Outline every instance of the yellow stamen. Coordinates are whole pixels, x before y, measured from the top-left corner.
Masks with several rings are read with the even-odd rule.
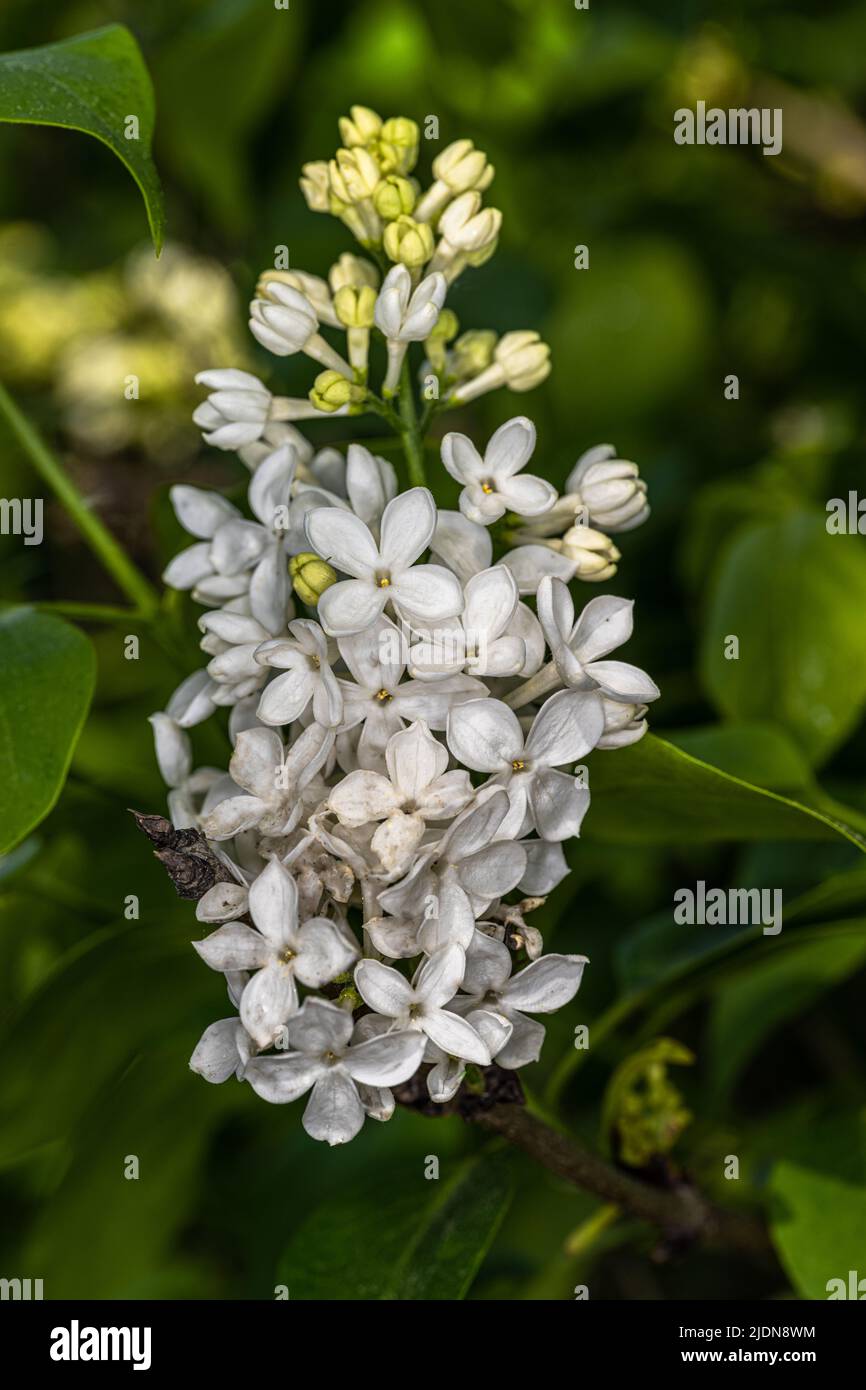
[[[512,760],[512,769],[514,772],[518,772],[524,769],[525,765],[524,761],[519,759]]]
[[[379,690],[374,698],[381,703],[385,703],[389,701],[393,698],[391,694],[388,690],[383,688]]]

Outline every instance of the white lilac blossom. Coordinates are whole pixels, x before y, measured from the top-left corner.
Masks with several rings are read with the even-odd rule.
[[[459,1103],[468,1068],[520,1068],[538,1058],[545,1030],[535,1017],[568,1005],[580,985],[584,956],[545,952],[541,934],[526,918],[569,873],[564,850],[592,809],[582,758],[639,740],[658,689],[646,673],[609,655],[632,635],[632,603],[604,592],[576,613],[572,585],[610,579],[620,555],[608,533],[627,532],[647,517],[646,487],[635,466],[602,444],[581,455],[561,495],[545,477],[525,472],[536,445],[536,427],[526,415],[508,419],[481,449],[466,433],[444,432],[440,467],[428,478],[424,434],[432,418],[496,388],[527,392],[547,378],[550,350],[533,330],[463,332],[446,300],[454,282],[493,254],[503,216],[484,201],[494,168],[469,139],[456,140],[436,157],[426,190],[412,175],[420,148],[416,122],[356,106],[340,123],[342,146],[331,159],[305,164],[301,185],[310,211],[336,216],[378,263],[396,261],[382,281],[372,261],[344,252],[324,278],[303,270],[265,270],[258,279],[249,322],[263,364],[255,369],[210,368],[196,378],[209,393],[194,415],[208,445],[238,456],[245,501],[182,483],[171,489],[174,511],[193,542],[168,564],[164,580],[204,608],[198,622],[205,665],[186,677],[151,721],[173,825],[191,842],[202,835],[221,876],[198,900],[195,916],[209,934],[194,944],[206,964],[224,977],[234,1012],[210,1025],[194,1047],[190,1067],[213,1085],[235,1076],[272,1104],[305,1099],[301,1123],[311,1137],[336,1145],[356,1137],[367,1118],[388,1121],[406,1083],[442,1107]],[[348,446],[315,448],[290,422],[331,415],[376,417]],[[324,368],[301,401],[276,394],[281,359],[303,352]],[[224,726],[233,751],[221,768],[196,764],[197,728],[212,717]],[[460,486],[459,511],[437,507],[446,471]],[[392,429],[406,462],[363,442]],[[384,349],[388,367],[378,385],[369,378]]]

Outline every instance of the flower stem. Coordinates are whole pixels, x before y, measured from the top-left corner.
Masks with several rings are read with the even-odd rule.
[[[141,616],[152,617],[158,609],[158,595],[96,514],[90,510],[87,502],[32,425],[0,382],[0,414],[5,417],[13,433],[42,479],[51,487],[89,545],[125,595],[133,602]]]
[[[399,396],[399,404],[401,424],[401,438],[406,459],[409,480],[412,486],[427,486],[423,441],[418,425],[417,415],[411,385],[408,356],[404,361],[401,373]]]
[[[554,661],[550,661],[524,683],[518,687],[504,698],[504,702],[511,708],[516,710],[546,694],[562,685],[562,681]]]
[[[678,1242],[684,1239],[701,1240],[754,1255],[768,1253],[770,1245],[765,1227],[759,1219],[743,1213],[725,1211],[712,1205],[693,1187],[685,1183],[669,1189],[652,1186],[623,1171],[545,1123],[520,1104],[500,1104],[473,1114],[472,1120],[522,1150],[556,1176],[594,1195],[622,1211],[659,1228],[663,1234]]]

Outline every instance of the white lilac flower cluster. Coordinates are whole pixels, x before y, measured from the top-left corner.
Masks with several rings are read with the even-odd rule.
[[[518,1068],[538,1058],[545,1031],[538,1019],[573,999],[586,961],[579,955],[543,954],[540,934],[523,919],[568,873],[562,843],[578,835],[591,798],[585,778],[572,770],[592,749],[616,749],[641,738],[657,687],[643,671],[608,656],[632,634],[632,603],[609,595],[595,597],[576,618],[569,581],[608,579],[619,555],[605,532],[629,530],[648,515],[638,469],[605,445],[582,455],[560,496],[545,479],[524,472],[537,442],[531,420],[515,416],[495,432],[482,454],[463,433],[444,434],[441,464],[462,485],[458,511],[439,511],[426,485],[400,490],[394,466],[359,443],[314,452],[293,421],[372,409],[395,426],[417,484],[420,429],[405,355],[418,340],[442,390],[429,415],[500,385],[526,390],[547,375],[549,352],[534,333],[456,336],[456,319],[443,306],[449,283],[495,248],[501,215],[481,202],[494,173],[484,154],[462,139],[438,154],[426,192],[411,177],[419,144],[416,124],[356,107],[340,125],[344,146],[330,162],[305,166],[302,186],[311,207],[342,217],[373,258],[340,257],[326,281],[302,272],[264,272],[249,322],[258,341],[280,357],[301,350],[326,367],[305,402],[275,396],[254,376],[229,368],[199,375],[210,394],[194,415],[208,443],[237,453],[250,471],[247,514],[216,492],[180,485],[171,492],[178,519],[195,541],[169,564],[164,580],[205,607],[199,622],[207,665],[184,681],[152,723],[173,826],[204,833],[226,877],[198,901],[197,918],[212,929],[195,947],[207,965],[224,975],[235,1012],[207,1028],[190,1063],[213,1083],[237,1074],[264,1099],[281,1104],[310,1093],[302,1121],[309,1134],[334,1145],[355,1137],[367,1116],[385,1121],[394,1110],[393,1089],[421,1072],[432,1102],[451,1101],[470,1067]],[[227,769],[194,768],[189,730],[225,706],[233,751]],[[379,338],[385,380],[378,396],[368,388],[368,352]],[[325,339],[320,327],[346,330],[346,358]]]

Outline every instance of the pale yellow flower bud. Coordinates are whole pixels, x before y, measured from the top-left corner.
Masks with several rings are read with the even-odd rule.
[[[592,582],[602,582],[613,576],[620,558],[620,553],[609,537],[586,526],[578,525],[570,528],[555,547],[567,558],[577,564],[575,577]]]
[[[289,569],[294,591],[303,602],[311,607],[315,607],[322,593],[337,581],[337,575],[333,567],[312,552],[304,552],[290,558]]]
[[[376,289],[379,284],[379,272],[371,262],[347,252],[342,254],[329,271],[329,281],[331,289],[334,294],[346,286],[360,288],[366,285]]]
[[[434,160],[432,166],[434,177],[447,185],[453,196],[471,190],[483,191],[490,185],[494,176],[493,166],[489,164],[485,153],[475,148],[470,139],[460,139],[447,146]]]
[[[335,370],[326,370],[317,376],[309,393],[309,399],[316,408],[327,413],[332,413],[344,407],[358,404],[367,396],[366,388],[354,384],[346,377]]]
[[[381,171],[375,158],[365,148],[357,147],[351,150],[343,149],[337,150],[336,163],[340,181],[340,189],[345,189],[348,202],[360,202],[371,197],[381,179]],[[344,194],[335,187],[335,191],[342,200]],[[334,183],[333,168],[330,166],[332,186]]]
[[[376,211],[383,220],[391,221],[403,214],[410,214],[413,210],[416,200],[416,190],[411,181],[398,175],[391,174],[381,181],[373,194],[373,203]]]
[[[316,161],[303,164],[300,186],[308,206],[312,210],[318,212],[330,212],[330,192],[328,166],[326,161]]]
[[[417,269],[424,265],[433,254],[434,244],[432,231],[427,224],[417,223],[411,216],[402,215],[387,225],[384,232],[383,243],[386,253],[392,261],[402,263],[410,269]]]
[[[377,296],[375,289],[369,286],[356,287],[347,285],[339,289],[334,297],[334,307],[337,318],[345,327],[368,329],[372,327]]]
[[[379,136],[376,152],[379,158],[383,173],[395,173],[406,176],[414,167],[418,157],[419,137],[419,127],[415,121],[405,117],[393,117],[383,123]]]
[[[373,109],[358,105],[350,107],[350,117],[341,117],[338,122],[341,139],[344,146],[348,148],[367,145],[378,137],[382,127],[382,119]]]

